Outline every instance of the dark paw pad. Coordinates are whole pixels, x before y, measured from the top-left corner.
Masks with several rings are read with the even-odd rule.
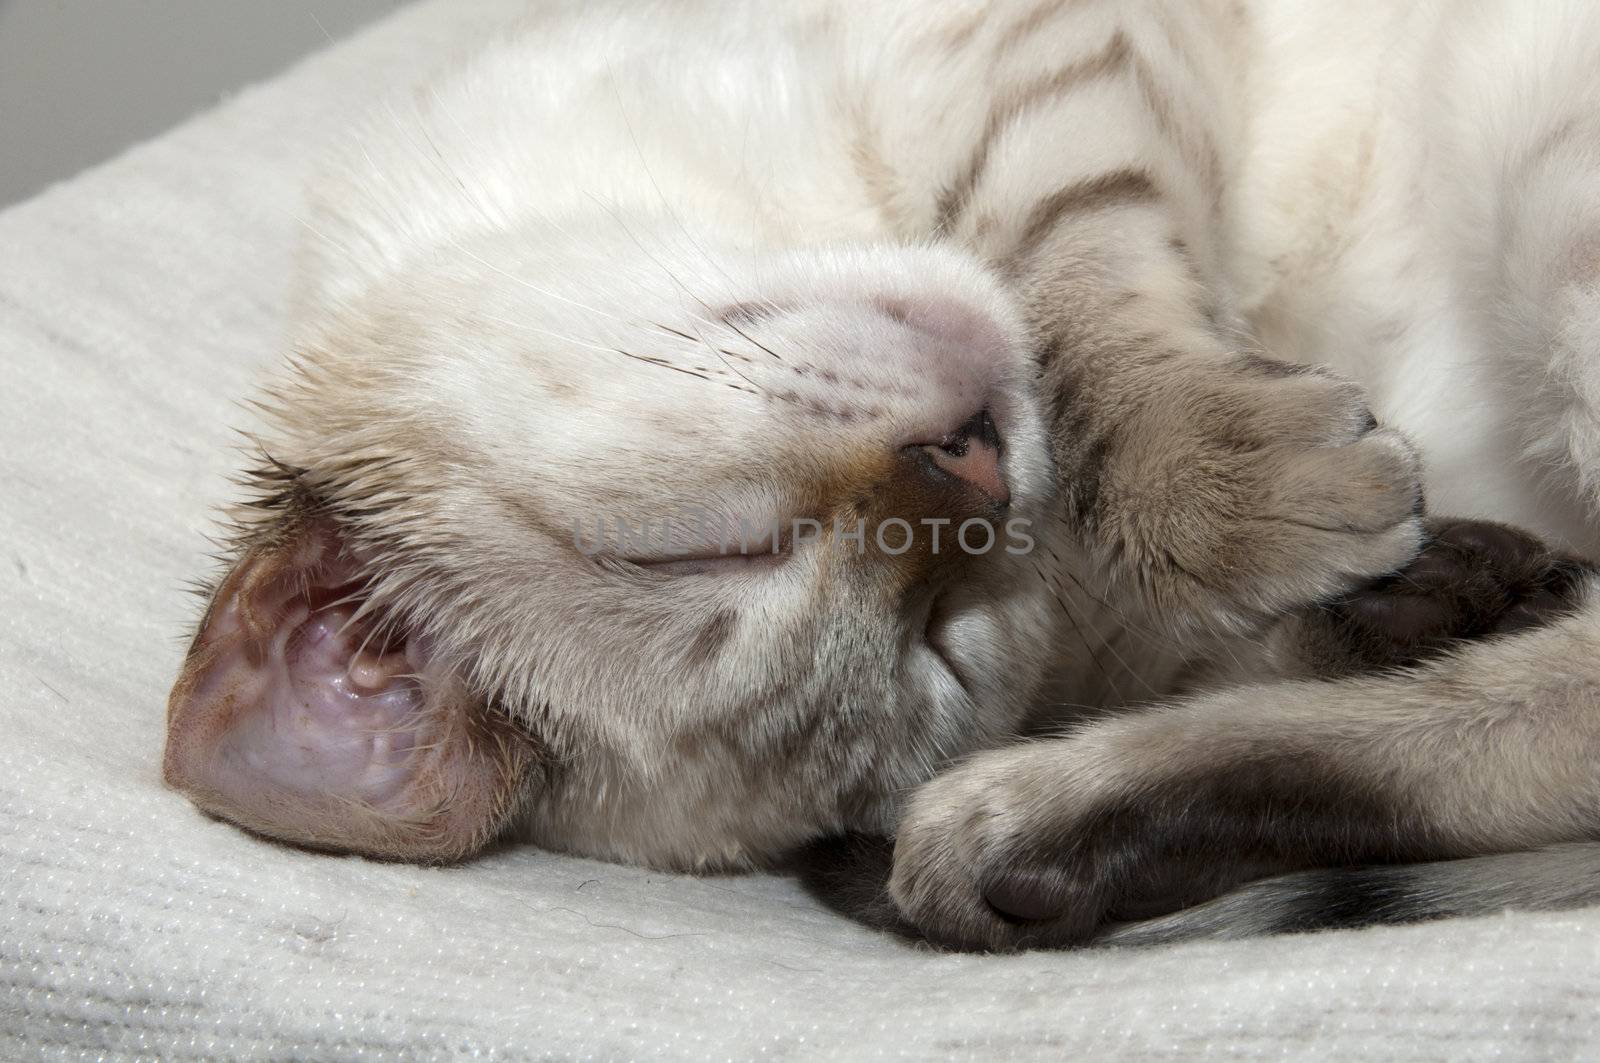
[[[1070,903],[1064,877],[1061,873],[1045,869],[1011,868],[989,875],[983,887],[983,897],[988,906],[1005,922],[1016,924],[1050,921],[1061,918],[1068,911]]]
[[[1332,670],[1413,665],[1461,641],[1507,634],[1547,624],[1576,610],[1580,603],[1585,575],[1593,570],[1579,561],[1553,553],[1544,543],[1525,532],[1499,524],[1468,520],[1430,521],[1430,539],[1418,557],[1403,570],[1325,606],[1319,617]]]

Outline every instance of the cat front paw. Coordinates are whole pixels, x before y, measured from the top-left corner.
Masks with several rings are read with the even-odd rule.
[[[1204,712],[1185,704],[1102,723],[1072,738],[1043,741],[982,754],[926,784],[912,797],[898,831],[888,892],[904,918],[930,942],[947,947],[991,951],[1082,945],[1121,925],[1190,908],[1256,879],[1315,866],[1389,861],[1408,854],[1406,839],[1424,836],[1411,813],[1383,794],[1360,790],[1350,777],[1281,737],[1253,739],[1207,725]],[[1246,716],[1267,706],[1238,705]]]
[[[1120,840],[1108,834],[1124,821],[1108,798],[1118,787],[1116,768],[1107,775],[1084,769],[1097,757],[1086,747],[1067,752],[1060,743],[1049,742],[984,753],[921,787],[910,803],[897,835],[888,893],[904,918],[929,942],[945,947],[991,952],[1086,943],[1106,919],[1115,897],[1113,850],[1120,844],[1138,842],[1131,832]]]
[[[1140,842],[1136,812],[1121,799],[1133,781],[1118,768],[1105,744],[1089,739],[1037,743],[984,753],[921,787],[907,808],[896,839],[888,893],[904,918],[931,943],[952,948],[989,951],[1077,945],[1089,941],[1124,895],[1123,883],[1115,879],[1131,870],[1120,855]]]
[[[1418,452],[1402,434],[1378,425],[1359,386],[1327,371],[1275,362],[1251,355],[1176,370],[1158,395],[1117,433],[1124,445],[1107,448],[1104,475],[1085,521],[1091,535],[1107,545],[1113,562],[1131,563],[1158,611],[1175,616],[1222,622],[1223,627],[1249,628],[1283,612],[1343,593],[1407,564],[1423,543],[1421,465]]]

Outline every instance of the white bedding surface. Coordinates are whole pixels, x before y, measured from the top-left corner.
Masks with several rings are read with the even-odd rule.
[[[457,869],[420,869],[288,851],[205,819],[158,783],[164,702],[196,605],[180,588],[203,568],[210,507],[225,496],[237,400],[280,348],[300,180],[319,150],[367,100],[462,46],[511,7],[505,0],[441,0],[415,7],[124,157],[0,215],[0,885],[0,1058],[710,1057],[1018,1057],[1573,1058],[1600,1055],[1600,913],[1515,915],[1429,926],[1150,951],[980,957],[936,954],[877,936],[825,912],[789,880],[759,876],[696,881],[516,849]]]

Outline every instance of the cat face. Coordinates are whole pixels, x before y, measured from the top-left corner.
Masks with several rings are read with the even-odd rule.
[[[172,703],[167,777],[217,814],[289,841],[410,858],[452,858],[475,848],[507,822],[550,847],[662,866],[728,866],[754,861],[825,829],[891,823],[897,794],[955,756],[1016,727],[1044,680],[1052,601],[1037,565],[1053,539],[1049,459],[1022,330],[1010,305],[986,272],[950,250],[905,247],[765,253],[719,249],[677,225],[528,226],[449,246],[325,315],[268,397],[266,502],[243,512],[239,554],[214,599]]]

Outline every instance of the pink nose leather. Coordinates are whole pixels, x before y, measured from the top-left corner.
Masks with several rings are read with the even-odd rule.
[[[938,443],[926,445],[922,448],[938,468],[977,490],[995,504],[1003,506],[1009,503],[1010,496],[1001,465],[1001,445],[997,428],[988,412],[980,412]]]
[[[1009,503],[1010,495],[1001,470],[999,449],[991,444],[973,439],[967,443],[963,452],[958,453],[938,446],[928,446],[926,450],[936,465],[979,491],[1000,506]]]

